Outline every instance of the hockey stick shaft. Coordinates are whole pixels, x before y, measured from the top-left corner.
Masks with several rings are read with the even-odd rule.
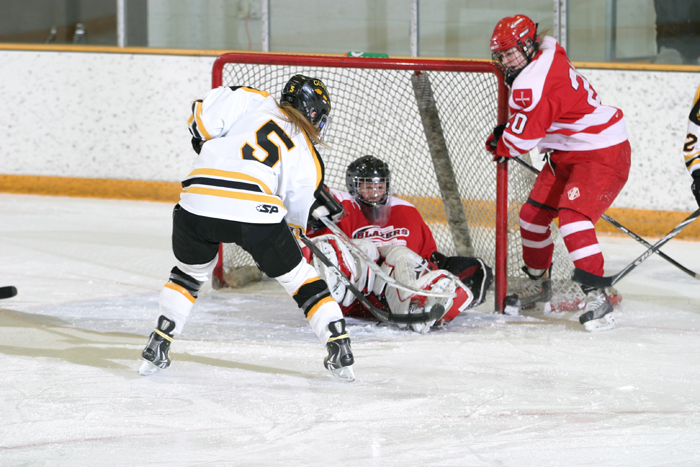
[[[648,248],[652,248],[652,244],[647,241],[618,222],[607,215],[603,213],[602,218],[609,223],[642,244]],[[697,273],[689,269],[676,261],[658,249],[654,252],[670,263],[695,279],[700,279],[700,274]],[[529,163],[519,157],[513,158],[522,165],[538,175],[540,171]]]
[[[17,295],[17,291],[16,287],[12,286],[2,286],[4,287],[0,287],[0,299],[4,299],[13,297]]]
[[[400,283],[390,276],[383,270],[378,265],[353,243],[349,237],[327,217],[321,217],[320,220],[355,254],[365,262],[370,269],[389,286],[412,293],[412,294],[432,297],[451,298],[457,297],[455,293],[443,292],[434,292],[413,287]]]
[[[700,216],[700,209],[698,209],[687,218],[679,224],[668,234],[641,255],[616,275],[605,277],[597,276],[577,268],[574,271],[573,280],[587,286],[599,288],[609,287],[613,285],[653,254],[662,246],[673,238],[688,225]]]
[[[620,224],[616,221],[605,214],[602,215],[603,219],[642,244],[648,248],[652,248],[652,244]],[[653,252],[655,253],[688,275],[696,279],[700,279],[700,274],[697,273],[687,268],[670,257],[658,249]]]
[[[303,243],[309,248],[311,252],[321,260],[329,269],[333,271],[336,275],[347,288],[370,312],[376,318],[380,321],[386,323],[406,324],[417,323],[423,323],[440,319],[444,313],[444,308],[440,305],[433,306],[429,312],[407,314],[405,315],[397,315],[387,311],[378,308],[371,303],[330,260],[318,249],[309,238],[302,234],[300,237]]]

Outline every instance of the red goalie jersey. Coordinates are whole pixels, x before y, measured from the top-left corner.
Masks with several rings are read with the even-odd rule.
[[[430,259],[431,254],[437,249],[433,235],[418,211],[411,203],[392,196],[388,203],[391,209],[388,221],[383,227],[370,224],[363,214],[359,205],[349,193],[331,189],[333,196],[342,203],[346,215],[336,225],[352,239],[364,239],[372,241],[378,248],[391,245],[404,245],[426,259]],[[309,237],[314,237],[330,233],[328,229],[309,232]]]

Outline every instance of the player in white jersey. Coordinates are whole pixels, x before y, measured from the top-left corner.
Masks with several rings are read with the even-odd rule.
[[[172,244],[177,263],[160,295],[160,317],[142,355],[144,361],[139,373],[149,375],[169,366],[168,350],[173,337],[181,333],[202,284],[211,277],[217,258],[220,243],[236,243],[251,255],[260,269],[270,277],[275,277],[303,311],[317,337],[327,346],[328,354],[323,363],[339,379],[353,380],[353,356],[342,313],[325,283],[304,259],[293,229],[304,232],[315,195],[323,187],[324,165],[313,143],[319,143],[330,122],[331,102],[325,85],[318,79],[295,74],[285,86],[279,103],[266,92],[246,87],[221,87],[211,90],[204,99],[193,101],[189,125],[197,155],[190,173],[182,182],[183,190],[179,204],[174,208]]]
[[[698,87],[694,99],[692,108],[689,117],[686,139],[685,143],[683,147],[683,152],[686,166],[693,178],[693,182],[691,186],[691,190],[699,206],[700,206],[700,144],[697,143],[700,136],[700,87]]]
[[[548,163],[540,173],[520,214],[520,223],[525,271],[530,280],[524,290],[507,298],[507,305],[516,309],[551,300],[551,275],[553,245],[549,225],[558,216],[561,233],[572,260],[577,268],[599,276],[604,273],[604,260],[593,226],[620,192],[628,177],[631,153],[622,112],[617,108],[603,105],[599,96],[587,80],[571,64],[564,49],[551,37],[540,38],[537,34],[537,25],[524,14],[502,19],[496,26],[491,39],[491,49],[494,59],[504,71],[507,84],[511,87],[509,105],[511,114],[507,124],[497,126],[487,141],[486,147],[497,161],[520,156],[537,147],[540,153],[548,155]],[[585,311],[578,319],[589,332],[612,329],[616,324],[611,314],[613,307],[605,291],[582,287],[586,296]]]

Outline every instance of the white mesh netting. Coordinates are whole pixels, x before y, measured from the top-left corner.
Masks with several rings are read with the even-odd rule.
[[[345,191],[345,171],[349,163],[362,155],[373,154],[390,165],[394,194],[415,204],[431,228],[440,251],[446,255],[469,254],[480,257],[493,267],[495,259],[495,239],[496,165],[484,148],[485,140],[497,123],[498,95],[497,77],[490,73],[468,71],[468,62],[463,62],[465,71],[424,71],[416,77],[414,72],[398,69],[380,69],[235,63],[224,63],[222,71],[222,85],[233,86],[243,85],[266,91],[278,98],[284,85],[291,76],[298,73],[319,78],[326,84],[332,103],[332,123],[326,136],[329,148],[318,147],[326,167],[326,185]],[[535,175],[517,163],[510,163],[508,194],[508,231],[507,264],[509,293],[524,276],[518,221],[519,208],[526,200]],[[582,297],[580,289],[569,280],[573,267],[556,227],[552,226],[555,245],[553,276],[556,301],[568,301]],[[437,139],[443,141],[447,151],[434,158],[421,117],[427,111],[418,107],[415,83],[431,88],[442,136]],[[224,245],[223,268],[225,273],[239,266],[255,265],[249,255],[235,245]],[[449,224],[443,199],[457,196],[456,209],[463,209],[457,221]],[[461,241],[466,237],[471,239],[471,250]],[[448,184],[450,179],[455,186],[450,196]],[[450,216],[454,219],[454,203]],[[434,126],[428,133],[436,134]]]

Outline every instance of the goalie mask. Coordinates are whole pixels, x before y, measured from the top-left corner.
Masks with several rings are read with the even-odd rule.
[[[330,98],[325,86],[321,80],[298,74],[292,77],[287,83],[282,91],[281,102],[288,102],[305,116],[311,124],[320,130],[319,136],[321,140],[327,131],[331,121],[330,117],[331,105]]]
[[[528,65],[539,49],[537,26],[530,18],[524,15],[517,15],[504,18],[497,23],[490,41],[490,47],[493,59],[504,71],[506,84],[511,85],[520,72]]]
[[[386,225],[389,219],[391,210],[390,173],[388,165],[383,161],[371,155],[367,155],[356,160],[349,165],[346,172],[346,184],[348,191],[359,205],[365,218],[372,224],[382,226]]]

